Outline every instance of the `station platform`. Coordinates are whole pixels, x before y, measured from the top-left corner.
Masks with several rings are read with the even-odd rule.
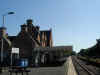
[[[65,74],[66,75],[78,75],[76,71],[72,61],[71,56],[67,58],[67,60],[64,65],[65,67],[65,71],[66,69]]]

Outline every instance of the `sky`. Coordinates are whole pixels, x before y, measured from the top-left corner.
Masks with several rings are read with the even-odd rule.
[[[40,26],[40,29],[43,30],[47,30],[51,28],[52,28],[53,40],[53,45],[56,46],[63,46],[72,45],[74,51],[78,52],[83,48],[88,48],[96,44],[96,39],[99,39],[100,37],[100,0],[0,0],[0,26],[2,26],[2,15],[7,14],[5,13],[10,12],[12,11],[16,13],[12,15],[6,15],[5,20],[5,26],[7,29],[7,33],[12,36],[13,35],[17,35],[20,30],[20,25],[25,24],[27,19],[32,19],[34,20],[34,24]]]

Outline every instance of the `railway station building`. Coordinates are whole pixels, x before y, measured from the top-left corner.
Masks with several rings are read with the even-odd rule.
[[[33,24],[33,23],[32,19],[28,19],[25,24],[24,24],[20,26],[20,30],[18,34],[15,36],[9,36],[9,34],[7,34],[6,29],[5,27],[0,27],[0,57],[2,53],[1,53],[2,51],[1,50],[3,49],[3,62],[9,62],[10,59],[11,61],[10,57],[11,59],[12,48],[19,48],[19,53],[17,56],[15,53],[13,57],[16,57],[13,59],[18,58],[27,58],[29,62],[29,64],[34,63],[37,57],[39,58],[39,55],[40,57],[42,52],[44,54],[49,53],[50,49],[55,50],[64,50],[64,47],[63,49],[59,49],[62,47],[53,47],[52,33],[52,29],[46,30],[40,30],[40,27]],[[70,50],[72,50],[72,46],[68,47],[70,46],[66,46],[67,48],[65,49]],[[47,51],[45,51],[46,48]],[[53,58],[52,56],[51,59]],[[43,51],[44,50],[44,53]],[[51,53],[52,55],[52,52]]]

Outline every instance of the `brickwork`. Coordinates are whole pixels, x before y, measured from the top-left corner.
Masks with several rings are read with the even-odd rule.
[[[3,45],[6,51],[10,51],[9,53],[11,53],[11,50],[12,47],[19,48],[20,51],[19,52],[20,58],[29,58],[27,59],[31,60],[33,52],[35,47],[48,47],[46,46],[50,47],[53,45],[50,43],[52,40],[51,34],[52,36],[51,31],[51,30],[44,31],[40,31],[40,27],[38,26],[33,25],[32,21],[33,22],[31,19],[28,19],[26,24],[21,25],[21,29],[19,33],[15,36],[10,36],[6,34],[6,29],[1,27],[0,30],[0,38],[2,38],[2,35],[7,36],[9,37],[5,37],[4,45]],[[1,42],[0,40],[0,44],[1,46]],[[9,43],[10,41],[11,45]]]

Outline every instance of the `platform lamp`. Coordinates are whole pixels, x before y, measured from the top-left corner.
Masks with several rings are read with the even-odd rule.
[[[16,14],[13,12],[9,12],[2,15],[2,17],[3,21],[2,26],[1,28],[5,29],[5,18],[7,15]],[[3,61],[3,35],[1,35],[1,64]]]

